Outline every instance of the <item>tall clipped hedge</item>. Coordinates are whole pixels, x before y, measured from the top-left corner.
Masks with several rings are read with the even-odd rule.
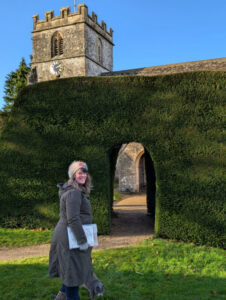
[[[225,247],[224,235],[225,229],[225,197],[224,142],[223,119],[225,114],[224,105],[226,97],[226,72],[196,72],[164,76],[148,77],[92,77],[64,79],[32,85],[25,88],[16,101],[10,117],[1,134],[0,149],[0,225],[7,227],[53,227],[58,219],[59,203],[56,184],[67,180],[67,169],[70,162],[75,159],[86,160],[93,178],[94,188],[91,194],[94,222],[98,223],[100,233],[109,233],[111,224],[112,182],[117,153],[122,143],[139,142],[144,146],[153,163],[156,189],[155,203],[149,206],[155,208],[155,231],[157,235],[221,247]]]

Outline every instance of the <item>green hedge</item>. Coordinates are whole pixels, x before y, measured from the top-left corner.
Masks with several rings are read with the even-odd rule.
[[[153,168],[148,174],[148,188],[149,209],[155,216],[155,229],[156,235],[204,244],[224,247],[225,217],[225,201],[224,142],[223,119],[225,113],[224,106],[226,95],[226,72],[195,72],[164,76],[148,77],[89,77],[64,79],[32,85],[25,88],[17,99],[10,117],[1,134],[0,153],[0,225],[6,227],[53,227],[58,218],[59,203],[56,184],[67,180],[67,169],[70,162],[75,159],[81,159],[87,161],[93,178],[94,186],[91,196],[94,218],[98,224],[101,234],[110,232],[114,168],[118,151],[122,143],[139,142],[145,147],[148,159]]]

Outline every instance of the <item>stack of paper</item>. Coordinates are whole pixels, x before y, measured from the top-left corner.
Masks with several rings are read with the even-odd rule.
[[[96,246],[98,246],[97,227],[97,225],[95,224],[85,224],[87,225],[82,225],[84,231],[87,239],[88,244],[93,247]],[[67,229],[68,233],[69,245],[69,249],[72,249],[79,248],[79,246],[76,238],[70,227],[68,225]]]

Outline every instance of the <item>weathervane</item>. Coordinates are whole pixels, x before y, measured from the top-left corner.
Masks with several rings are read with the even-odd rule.
[[[74,10],[76,13],[76,0],[74,0]]]

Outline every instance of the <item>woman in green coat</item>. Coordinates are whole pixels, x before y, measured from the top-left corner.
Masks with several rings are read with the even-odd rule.
[[[79,161],[73,161],[68,169],[69,181],[64,184],[59,184],[60,210],[60,218],[53,232],[49,257],[49,273],[50,277],[60,277],[62,281],[62,286],[55,300],[80,300],[78,292],[79,290],[79,286],[89,281],[92,276],[91,247],[89,247],[82,225],[83,224],[92,224],[92,214],[89,196],[91,185],[91,179],[88,173],[88,168],[86,163]],[[67,226],[69,226],[74,234],[79,244],[79,248],[69,250],[69,243],[68,239]]]

